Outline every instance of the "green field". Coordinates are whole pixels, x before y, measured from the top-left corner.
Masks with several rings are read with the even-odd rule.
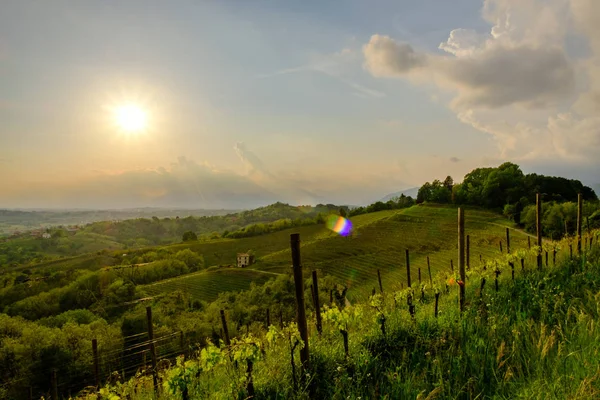
[[[204,255],[208,266],[218,264],[225,265],[234,264],[236,252],[252,250],[257,255],[257,263],[250,268],[275,274],[288,272],[291,264],[290,233],[300,233],[302,260],[305,274],[309,274],[312,269],[320,270],[323,275],[332,275],[346,283],[349,288],[348,295],[351,301],[361,298],[377,286],[377,269],[381,272],[384,290],[399,289],[406,281],[406,248],[410,253],[412,282],[418,282],[420,269],[423,282],[428,280],[428,274],[426,257],[429,256],[432,276],[440,272],[451,272],[451,260],[457,269],[456,243],[457,239],[457,208],[444,206],[415,206],[408,209],[385,211],[361,215],[352,218],[354,230],[350,237],[342,237],[320,225],[296,228],[256,237],[233,240],[223,240],[205,243],[181,244],[168,247],[174,250],[189,248]],[[499,253],[500,240],[506,253],[506,227],[511,228],[511,250],[527,247],[527,234],[513,228],[509,221],[492,212],[474,209],[465,211],[465,229],[470,238],[470,263],[477,266],[483,260],[495,258]],[[239,290],[246,288],[252,280],[259,283],[269,277],[252,274],[252,270],[225,269],[217,272],[192,274],[145,287],[153,294],[185,288],[196,297],[204,300],[215,298],[218,291]]]
[[[350,299],[369,293],[373,287],[377,287],[377,268],[381,273],[384,284],[388,289],[399,288],[401,283],[406,283],[406,261],[405,250],[409,249],[413,282],[418,282],[418,272],[420,267],[423,281],[428,279],[426,257],[430,256],[432,276],[441,271],[451,271],[451,260],[457,265],[456,245],[457,241],[457,209],[452,207],[416,206],[408,209],[381,212],[358,216],[352,219],[355,227],[354,233],[348,237],[341,237],[331,233],[316,235],[301,236],[302,242],[301,252],[305,271],[316,269],[343,280],[351,289],[348,293]],[[509,222],[498,215],[487,211],[475,210],[466,210],[465,215],[465,231],[470,236],[471,252],[470,263],[479,263],[480,254],[483,260],[496,257],[499,253],[499,242],[503,240],[503,250],[506,251],[505,228],[511,226]],[[283,272],[290,263],[291,255],[288,248],[261,258],[255,268],[275,272]],[[511,249],[523,248],[527,246],[527,235],[519,230],[511,229]]]
[[[247,269],[241,269],[235,267],[209,271],[203,271],[174,278],[165,280],[152,284],[138,287],[150,296],[155,296],[164,293],[170,293],[179,290],[190,294],[193,298],[209,302],[215,300],[221,292],[235,292],[248,289],[251,283],[262,284],[271,279],[275,278],[277,274],[270,273]]]
[[[215,271],[191,274],[162,281],[143,288],[151,295],[183,288],[201,300],[213,300],[219,292],[244,290],[249,287],[250,282],[262,283],[275,274],[288,272],[291,265],[290,234],[299,232],[301,239],[301,250],[304,272],[308,275],[312,269],[320,270],[323,275],[331,275],[346,283],[350,300],[362,298],[377,286],[377,269],[381,272],[384,290],[399,289],[401,285],[406,283],[406,248],[410,253],[412,282],[418,282],[419,270],[423,281],[429,280],[426,257],[429,256],[432,275],[451,271],[451,260],[457,265],[456,243],[457,233],[457,208],[452,206],[421,205],[405,209],[383,211],[360,215],[351,218],[354,229],[350,236],[342,237],[320,225],[303,226],[259,236],[237,239],[222,239],[205,242],[182,243],[162,247],[174,252],[188,248],[204,256],[206,266],[235,266],[237,252],[253,251],[257,262],[249,269],[241,270],[225,268]],[[495,258],[499,253],[499,242],[503,241],[503,250],[506,251],[506,228],[511,227],[511,246],[513,250],[527,247],[527,235],[522,231],[513,229],[511,223],[498,214],[478,209],[466,209],[465,214],[465,229],[470,238],[470,264],[477,265],[483,260]],[[113,264],[115,260],[106,253],[92,254],[42,263],[36,269],[96,269]],[[132,253],[148,251],[150,248],[127,251]],[[272,274],[262,274],[257,271],[264,271]]]

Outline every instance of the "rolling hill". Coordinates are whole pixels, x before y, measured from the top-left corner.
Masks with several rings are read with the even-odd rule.
[[[205,243],[181,244],[169,247],[173,250],[188,248],[204,255],[207,265],[234,265],[236,252],[252,250],[256,256],[256,264],[243,271],[249,282],[259,278],[249,272],[253,269],[277,274],[289,273],[291,262],[289,234],[300,233],[302,259],[305,275],[315,268],[325,275],[331,275],[344,282],[349,288],[348,295],[351,300],[361,298],[377,286],[378,268],[388,289],[399,288],[406,279],[406,263],[405,250],[409,249],[413,282],[417,282],[420,268],[422,281],[428,281],[427,256],[429,256],[432,275],[442,272],[451,272],[451,259],[456,266],[456,228],[457,208],[450,206],[436,206],[428,205],[399,210],[391,210],[361,215],[352,218],[354,232],[348,237],[342,237],[320,225],[295,228],[266,235],[234,240],[223,240]],[[470,235],[471,253],[470,262],[474,265],[482,260],[496,257],[500,250],[500,240],[506,252],[506,228],[511,226],[510,222],[492,212],[473,209],[466,211],[466,232]],[[192,293],[203,299],[214,295],[204,296],[193,286],[205,280],[210,281],[219,275],[223,288],[238,288],[241,275],[234,272],[220,273],[220,275],[196,274],[189,281]],[[511,229],[511,246],[513,250],[527,247],[527,234],[519,230]],[[173,290],[174,284],[168,285],[154,284],[153,293],[160,292],[161,288]],[[185,288],[187,278],[181,277],[177,287]]]

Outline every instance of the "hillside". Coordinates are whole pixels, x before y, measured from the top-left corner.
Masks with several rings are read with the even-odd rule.
[[[95,337],[101,344],[101,375],[106,378],[116,368],[131,378],[143,365],[144,357],[137,348],[144,343],[146,306],[152,304],[156,327],[155,334],[162,339],[157,349],[161,358],[169,358],[187,346],[208,345],[206,337],[220,338],[220,310],[225,310],[232,323],[228,328],[231,337],[241,337],[248,332],[263,335],[262,326],[267,319],[283,321],[292,321],[296,315],[293,283],[290,274],[290,233],[300,233],[302,261],[306,279],[314,268],[320,277],[319,295],[324,305],[344,292],[351,305],[364,304],[373,289],[378,289],[377,270],[381,273],[383,289],[386,293],[398,293],[397,306],[405,304],[406,265],[405,250],[409,249],[413,284],[418,288],[422,282],[426,307],[431,308],[432,290],[445,289],[442,283],[452,275],[451,260],[456,260],[456,207],[426,204],[403,209],[379,211],[350,217],[355,229],[349,237],[342,237],[319,224],[300,226],[257,236],[190,242],[117,251],[102,251],[66,259],[47,261],[31,267],[23,266],[0,276],[0,305],[3,309],[0,318],[6,332],[39,332],[35,335],[17,334],[14,340],[0,342],[0,376],[9,383],[21,375],[37,390],[45,387],[46,368],[56,368],[62,376],[62,386],[76,392],[82,388],[81,382],[90,382],[89,339]],[[506,261],[506,227],[511,232],[511,253],[521,255],[528,270],[534,263],[528,251],[527,234],[515,228],[498,214],[475,208],[465,209],[467,235],[470,239],[470,274],[481,274],[482,266],[487,266],[488,289],[493,287],[493,268]],[[237,252],[253,251],[257,262],[245,270],[234,267]],[[312,311],[310,280],[306,280],[305,296],[308,310]],[[550,255],[554,245],[565,246],[558,243],[545,242]],[[429,255],[433,286],[431,285],[426,259]],[[16,369],[5,369],[1,365],[19,365]],[[452,301],[444,299],[444,313]],[[505,271],[501,276],[504,281],[511,275]],[[7,390],[19,390],[11,382]],[[56,350],[61,358],[50,357]],[[558,254],[564,260],[564,247]],[[48,339],[39,341],[39,334]]]
[[[228,345],[222,341],[208,342],[202,350],[190,353],[183,348],[170,354],[182,355],[175,360],[166,353],[159,358],[172,360],[171,367],[157,374],[163,382],[158,399],[284,398],[297,399],[335,398],[454,399],[458,398],[591,399],[600,397],[600,330],[596,322],[600,315],[600,248],[597,243],[592,248],[584,247],[583,257],[571,257],[568,252],[560,252],[557,261],[538,270],[532,268],[520,269],[511,277],[510,258],[499,255],[486,266],[495,268],[471,267],[466,286],[467,303],[462,314],[457,304],[457,284],[446,276],[436,280],[433,287],[424,288],[421,297],[414,300],[415,315],[408,314],[406,303],[412,292],[408,289],[374,295],[366,302],[335,306],[322,299],[322,334],[317,334],[314,311],[308,311],[309,364],[302,370],[298,356],[305,344],[300,342],[296,325],[272,322],[268,329],[263,322],[254,325],[251,331],[243,332]],[[104,386],[99,397],[125,396],[134,400],[146,399],[152,392],[152,376],[142,373],[123,384]],[[574,244],[571,239],[555,244],[563,249]],[[530,262],[536,251],[519,254]],[[495,270],[504,272],[493,285]],[[600,239],[600,231],[595,231],[592,237]]]
[[[456,265],[454,237],[456,233],[456,207],[423,205],[401,210],[389,210],[360,215],[351,218],[355,230],[350,237],[342,237],[320,225],[316,225],[289,229],[265,235],[234,240],[220,240],[204,243],[184,243],[167,247],[172,251],[188,249],[203,255],[207,266],[220,265],[235,265],[235,255],[239,252],[253,251],[257,261],[250,269],[279,274],[288,274],[291,260],[289,237],[291,233],[300,233],[303,263],[306,272],[315,269],[326,275],[330,275],[346,283],[349,289],[348,295],[351,300],[365,297],[377,285],[377,269],[393,289],[399,289],[399,282],[405,282],[406,264],[405,250],[409,249],[411,265],[415,271],[421,270],[422,280],[428,280],[428,270],[426,258],[429,255],[431,272],[433,277],[441,271],[451,271],[451,258]],[[511,223],[498,215],[488,211],[474,209],[466,211],[466,228],[470,235],[471,253],[470,261],[474,265],[480,265],[480,259],[485,261],[498,255],[501,240],[506,252],[506,228],[511,227],[511,246],[513,250],[527,247],[527,234],[512,227]],[[189,287],[193,297],[203,300],[212,300],[214,295],[203,296],[204,291],[194,290],[194,286],[207,277],[202,274],[191,279],[184,277],[169,280],[170,284],[153,284],[152,294],[180,289],[186,291]],[[228,288],[229,278],[223,277],[223,284]]]

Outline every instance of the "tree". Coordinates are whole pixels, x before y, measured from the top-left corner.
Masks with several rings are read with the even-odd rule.
[[[183,239],[184,242],[191,241],[197,241],[198,239],[196,234],[192,231],[186,231],[183,235],[182,239]]]
[[[340,207],[339,212],[339,214],[340,216],[345,218],[347,215],[346,210],[342,207]]]
[[[453,191],[452,190],[454,183],[453,179],[451,176],[447,176],[443,182],[443,186],[449,190],[449,191]]]

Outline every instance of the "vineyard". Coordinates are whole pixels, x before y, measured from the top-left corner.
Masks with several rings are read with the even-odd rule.
[[[251,283],[262,284],[276,276],[276,274],[249,269],[241,269],[233,267],[189,274],[139,287],[149,296],[156,296],[162,293],[168,293],[178,291],[189,293],[195,299],[211,302],[215,300],[221,292],[236,292],[249,289]]]
[[[416,276],[410,247],[405,247],[405,280],[389,274],[383,276],[367,300],[350,304],[346,299],[347,286],[340,285],[329,299],[320,298],[318,289],[307,296],[302,270],[310,264],[310,247],[320,241],[310,241],[303,246],[293,245],[299,236],[292,235],[291,259],[293,264],[299,309],[298,322],[262,321],[234,337],[229,336],[227,312],[222,311],[220,334],[196,351],[180,342],[156,352],[157,342],[178,336],[163,330],[156,340],[150,328],[147,340],[139,342],[143,354],[157,355],[144,361],[136,376],[126,381],[109,383],[96,394],[82,394],[86,398],[166,398],[336,398],[480,398],[484,397],[537,398],[593,398],[600,394],[600,328],[594,322],[600,309],[600,231],[588,231],[580,237],[571,237],[537,246],[524,235],[513,240],[509,229],[500,227],[497,237],[479,235],[484,218],[473,212],[473,218],[464,223],[468,237],[466,255],[459,239],[459,260],[455,267],[441,268],[435,277]],[[444,224],[429,226],[421,222],[421,235],[441,238],[445,235],[456,238],[456,222],[452,233]],[[408,227],[412,222],[410,216],[394,213],[384,219],[388,224],[400,220]],[[476,262],[468,261],[473,252],[482,256]],[[382,222],[364,225],[360,234]],[[318,287],[318,274],[314,271],[312,285]],[[152,326],[151,310],[148,306],[148,326]],[[432,212],[449,213],[457,210],[440,209]],[[500,232],[507,234],[503,247]]]
[[[107,399],[282,398],[592,398],[600,392],[598,379],[600,330],[593,323],[600,309],[600,230],[583,231],[580,241],[570,235],[559,241],[544,240],[541,247],[536,245],[539,238],[522,232],[494,213],[467,208],[462,241],[457,241],[456,207],[421,206],[355,216],[353,234],[343,238],[319,226],[308,226],[250,238],[168,246],[173,251],[202,248],[205,253],[211,249],[216,260],[234,251],[255,250],[258,261],[252,268],[214,267],[137,287],[137,293],[147,297],[111,307],[138,310],[122,318],[117,326],[100,320],[83,325],[64,325],[77,357],[67,365],[51,358],[55,368],[40,370],[0,386],[22,394],[29,390],[29,397]],[[0,315],[0,327],[10,335],[53,335],[57,331],[29,322]],[[94,257],[80,257],[65,261],[64,268],[79,265],[95,266]],[[294,283],[297,302],[303,301],[296,319],[282,305],[294,300]],[[188,298],[207,302],[196,307]],[[552,395],[543,391],[551,383]],[[264,292],[254,290],[242,291],[265,286]],[[58,357],[50,352],[40,357]],[[139,318],[146,307],[147,318]],[[153,308],[159,319],[152,319]],[[463,311],[458,307],[465,298]]]
[[[83,398],[151,398],[155,393],[163,399],[220,398],[484,398],[497,396],[515,398],[595,398],[600,392],[600,327],[595,323],[600,309],[600,232],[594,231],[583,236],[581,253],[577,253],[577,240],[572,238],[538,247],[515,249],[479,265],[471,265],[464,284],[457,273],[446,271],[431,282],[415,284],[402,290],[392,290],[388,281],[384,281],[383,289],[363,303],[346,305],[335,296],[332,303],[323,298],[319,319],[316,312],[308,311],[308,347],[302,339],[302,328],[295,323],[273,323],[231,339],[227,332],[227,314],[223,313],[222,338],[191,354],[185,349],[179,349],[180,356],[166,363],[171,367],[162,370],[157,364],[154,378],[149,367],[128,381],[106,386],[97,394],[87,394]],[[466,308],[461,314],[458,305],[458,288],[466,286]],[[539,252],[552,254],[547,264],[537,267],[536,262]],[[158,356],[164,360],[177,353],[177,349]],[[144,341],[141,346],[151,345],[154,341]],[[320,300],[307,298],[307,303]]]

